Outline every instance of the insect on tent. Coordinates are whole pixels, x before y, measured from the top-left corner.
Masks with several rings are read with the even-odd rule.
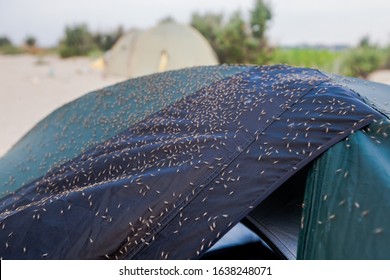
[[[316,70],[283,66],[209,66],[161,73],[129,80],[88,94],[62,107],[40,122],[0,160],[0,172],[2,196],[0,202],[0,238],[4,243],[0,248],[0,256],[5,259],[188,259],[225,257],[211,248],[240,222],[261,238],[262,249],[247,258],[364,259],[390,258],[386,245],[390,239],[390,224],[385,214],[390,207],[389,173],[389,155],[388,86],[326,74]]]

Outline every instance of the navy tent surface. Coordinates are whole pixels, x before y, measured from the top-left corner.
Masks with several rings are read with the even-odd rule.
[[[281,66],[264,67],[244,66],[217,66],[194,68],[164,73],[131,80],[89,94],[61,108],[41,122],[0,160],[0,177],[2,184],[2,197],[0,201],[0,238],[5,245],[0,247],[0,257],[8,259],[191,259],[200,257],[231,228],[246,217],[265,239],[271,240],[273,249],[287,258],[295,258],[297,249],[302,258],[328,258],[326,254],[316,254],[315,242],[309,242],[321,237],[310,234],[313,225],[309,224],[301,230],[300,244],[306,244],[304,249],[293,244],[298,237],[299,228],[290,224],[302,211],[290,211],[301,200],[289,200],[287,193],[304,193],[306,180],[294,184],[298,174],[310,174],[309,163],[354,132],[374,124],[382,129],[381,136],[386,136],[387,120],[386,111],[373,105],[363,94],[370,91],[353,89],[346,80],[313,70]],[[384,224],[373,229],[385,239],[390,240]],[[388,158],[384,157],[382,164],[388,165]],[[284,213],[296,213],[289,219]],[[381,189],[387,196],[390,190]]]

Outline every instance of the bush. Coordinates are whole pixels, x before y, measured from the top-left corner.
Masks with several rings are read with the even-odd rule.
[[[383,58],[383,63],[381,65],[382,68],[386,69],[390,69],[390,46],[389,46],[384,49]]]
[[[381,65],[384,58],[383,53],[378,48],[367,46],[360,46],[350,50],[345,56],[342,62],[341,69],[341,73],[344,75],[365,78],[372,72],[380,68]]]
[[[89,31],[86,25],[81,24],[70,27],[66,27],[65,32],[65,36],[60,43],[59,53],[62,58],[65,58],[75,56],[84,56],[96,48],[92,35]]]
[[[0,54],[5,55],[15,55],[23,53],[23,50],[15,46],[11,45],[7,45],[5,46],[0,46]]]
[[[9,46],[7,45],[12,45],[12,42],[6,37],[0,37],[0,47]]]
[[[36,42],[37,42],[35,37],[31,36],[28,36],[25,40],[25,45],[29,47],[34,47],[36,46]]]
[[[93,35],[93,38],[94,42],[100,51],[107,51],[111,49],[112,47],[117,41],[124,33],[123,27],[119,26],[116,31],[109,32],[105,33],[98,32]]]
[[[272,15],[271,9],[268,3],[262,0],[254,0],[254,4],[249,14],[249,20],[238,11],[235,12],[225,21],[223,14],[207,13],[203,15],[196,13],[192,14],[191,25],[199,31],[209,42],[212,47],[215,51],[221,63],[225,63],[266,64],[270,58],[271,49],[268,45],[266,34],[267,27]]]
[[[0,37],[0,54],[7,55],[12,55],[19,54],[23,52],[21,49],[13,45],[11,41],[6,37]]]

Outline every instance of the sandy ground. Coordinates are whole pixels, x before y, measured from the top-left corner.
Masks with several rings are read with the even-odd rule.
[[[101,70],[92,69],[91,64],[92,61],[87,58],[83,58],[61,59],[57,57],[51,56],[40,58],[32,55],[0,56],[0,125],[1,129],[0,136],[0,156],[2,156],[6,151],[38,122],[54,110],[59,107],[91,91],[125,80],[126,79],[122,77],[104,76]]]
[[[386,69],[387,70],[379,70],[372,73],[368,76],[368,79],[372,81],[388,84],[390,85],[390,70]]]

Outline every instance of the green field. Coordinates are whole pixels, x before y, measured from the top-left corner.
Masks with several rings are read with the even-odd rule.
[[[294,66],[315,68],[329,72],[335,73],[339,73],[339,61],[343,54],[343,51],[336,51],[324,49],[304,48],[275,48],[271,60],[271,64],[286,64]]]

